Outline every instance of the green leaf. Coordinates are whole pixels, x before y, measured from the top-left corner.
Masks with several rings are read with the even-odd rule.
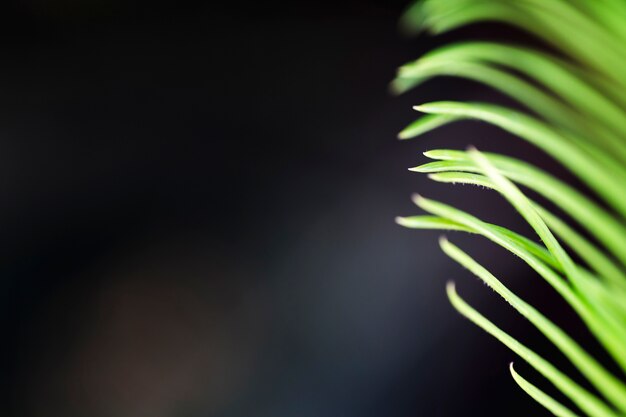
[[[461,314],[493,336],[531,365],[582,410],[592,417],[615,417],[619,416],[597,397],[584,389],[560,371],[552,364],[503,331],[465,302],[457,293],[453,282],[447,282],[447,293],[451,303]]]
[[[526,393],[551,412],[558,417],[578,417],[576,414],[533,385],[517,373],[514,368],[512,362],[510,365],[510,371],[515,381]]]
[[[596,310],[588,302],[588,295],[577,293],[564,281],[560,275],[546,265],[544,261],[515,240],[511,239],[497,229],[471,215],[453,207],[417,195],[413,201],[421,208],[428,212],[453,221],[472,229],[476,232],[518,256],[533,269],[553,287],[574,310],[620,366],[626,372],[626,346],[623,342],[623,329],[613,318],[608,321],[604,315],[597,314]],[[578,287],[585,286],[586,275],[575,274],[573,278],[577,280]],[[563,265],[557,261],[558,266]],[[469,176],[474,174],[464,174]]]
[[[415,70],[431,61],[448,63],[452,67],[466,62],[487,64],[496,67],[504,67],[526,76],[540,84],[544,88],[550,90],[565,102],[584,115],[585,120],[591,118],[618,129],[626,125],[626,112],[619,106],[605,96],[604,91],[599,91],[597,87],[587,81],[592,75],[564,60],[557,58],[538,50],[516,45],[509,45],[492,42],[464,42],[442,47],[428,53],[418,60],[400,67],[397,79],[410,79],[416,77]],[[611,89],[616,90],[614,84]]]
[[[567,136],[558,132],[536,119],[524,114],[498,106],[475,103],[437,102],[414,107],[417,111],[444,116],[457,116],[485,121],[497,126],[528,141],[543,150],[564,165],[626,217],[626,198],[622,192],[622,188],[626,180],[622,167],[617,167],[605,158],[600,161],[603,165],[599,165],[599,155],[589,156],[589,149],[582,149],[577,145],[577,141],[572,142],[572,136]]]
[[[404,129],[398,134],[398,139],[408,139],[413,138],[440,127],[460,119],[461,118],[453,116],[427,115],[412,123]]]
[[[563,50],[585,65],[589,66],[611,78],[624,87],[626,77],[618,69],[624,69],[623,59],[625,55],[622,45],[597,25],[561,1],[523,0],[513,2],[469,0],[426,0],[415,5],[421,8],[421,14],[425,17],[419,21],[411,22],[435,33],[442,33],[466,25],[483,21],[497,21],[514,25],[535,35]]]
[[[401,139],[414,138],[450,123],[471,119],[488,123],[528,142],[549,155],[575,175],[588,188],[580,190],[528,163],[498,154],[441,150],[424,152],[427,157],[439,160],[412,169],[440,182],[477,185],[498,191],[529,224],[541,242],[537,242],[503,227],[485,222],[463,211],[432,200],[415,197],[414,202],[429,214],[396,218],[397,223],[408,228],[459,231],[483,236],[519,257],[553,288],[573,310],[615,361],[626,376],[626,191],[626,12],[626,2],[622,0],[423,0],[415,3],[402,18],[402,25],[409,32],[443,33],[466,25],[490,21],[508,24],[526,31],[553,48],[529,47],[491,42],[463,42],[438,48],[401,67],[391,85],[393,92],[403,93],[435,77],[462,77],[500,91],[523,106],[521,111],[484,103],[437,102],[414,107],[425,115],[400,132]],[[603,398],[583,388],[547,361],[501,330],[462,300],[449,283],[448,294],[454,307],[521,356],[578,406],[584,415],[593,417],[626,415],[626,384],[592,357],[557,325],[518,297],[478,263],[446,239],[440,243],[445,252],[484,281],[541,331],[571,362]],[[511,367],[513,378],[529,395],[557,416],[572,417],[576,414],[524,379]],[[548,210],[525,195],[517,186],[531,190],[554,206],[557,211]],[[583,231],[571,226],[561,213],[576,223]]]
[[[626,227],[607,211],[575,189],[545,172],[527,163],[506,156],[490,153],[485,153],[486,157],[498,170],[504,176],[538,193],[556,205],[603,243],[626,265]],[[430,173],[456,171],[481,172],[466,152],[449,150],[426,151],[427,156],[434,159],[442,159],[443,161],[427,164],[410,169],[419,172]],[[613,269],[613,274],[626,278],[620,271]]]
[[[516,310],[542,332],[589,380],[597,389],[623,411],[626,412],[626,386],[613,376],[575,342],[562,330],[533,307],[517,296],[488,271],[463,251],[443,237],[439,242],[445,253],[460,264],[469,270],[502,297]]]
[[[392,83],[392,90],[397,93],[405,92],[436,76],[450,76],[467,78],[482,83],[499,90],[517,100],[546,120],[565,127],[582,136],[591,137],[602,143],[609,156],[614,155],[622,161],[626,161],[626,151],[618,134],[625,128],[626,113],[595,90],[587,85],[566,68],[567,64],[546,57],[541,53],[514,46],[505,46],[492,43],[462,43],[440,49],[400,68],[397,77]],[[542,89],[506,71],[506,67],[520,71],[535,79],[545,81]],[[553,87],[561,100],[543,91]],[[591,114],[592,117],[580,117],[580,114]],[[514,63],[517,67],[511,68]]]

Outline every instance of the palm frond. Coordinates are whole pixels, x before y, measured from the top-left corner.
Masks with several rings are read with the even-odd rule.
[[[487,103],[441,102],[423,104],[413,107],[424,115],[400,132],[400,139],[411,139],[450,123],[472,120],[485,122],[510,133],[542,150],[567,169],[587,186],[587,191],[581,191],[532,164],[509,156],[481,152],[470,147],[467,151],[442,149],[428,151],[423,154],[434,161],[410,169],[439,182],[477,185],[496,191],[509,202],[530,226],[541,243],[500,226],[488,223],[468,213],[440,202],[416,196],[413,202],[428,214],[396,218],[399,224],[408,228],[459,231],[484,237],[522,259],[562,297],[613,359],[619,371],[616,375],[536,308],[521,299],[485,268],[445,238],[439,241],[443,251],[493,289],[552,342],[590,384],[590,391],[559,370],[550,362],[503,331],[464,301],[457,293],[452,282],[446,287],[450,301],[459,312],[505,344],[539,372],[584,415],[592,417],[626,416],[626,211],[626,42],[626,1],[615,0],[422,0],[410,7],[401,21],[412,32],[443,33],[465,25],[488,21],[510,24],[524,30],[559,51],[559,55],[519,45],[473,41],[444,46],[400,67],[391,87],[395,93],[404,93],[435,77],[459,77],[482,83],[516,100],[526,110],[518,110]],[[571,417],[577,414],[519,375],[511,366],[511,375],[521,388],[554,415]],[[528,188],[560,210],[567,220],[527,197],[519,187]],[[585,237],[571,222],[588,232]],[[590,190],[601,202],[586,194]]]

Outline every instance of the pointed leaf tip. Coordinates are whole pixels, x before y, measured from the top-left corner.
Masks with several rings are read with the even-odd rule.
[[[428,171],[424,169],[424,165],[421,165],[419,166],[408,168],[409,171],[414,172],[423,173],[428,172]]]
[[[425,198],[420,195],[421,194],[415,193],[411,196],[412,201],[417,205],[420,206],[424,199]]]
[[[390,94],[396,96],[401,95],[404,91],[398,84],[397,82],[393,82],[393,81],[388,85],[387,89],[389,93]]]
[[[396,216],[394,220],[396,224],[403,226],[405,226],[407,223],[406,218],[400,216]]]

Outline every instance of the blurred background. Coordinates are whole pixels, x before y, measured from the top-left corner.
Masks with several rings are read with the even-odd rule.
[[[506,329],[538,349],[550,348],[494,294],[439,252],[436,232],[407,231],[394,224],[394,216],[419,213],[409,200],[412,192],[450,202],[490,220],[526,231],[511,209],[491,192],[434,184],[406,168],[426,162],[421,152],[432,148],[477,146],[481,149],[528,157],[550,169],[551,162],[523,143],[489,127],[469,122],[450,126],[411,142],[396,141],[397,132],[416,117],[411,105],[441,99],[507,101],[480,85],[451,79],[435,80],[399,98],[387,91],[396,67],[441,43],[468,38],[495,39],[520,36],[498,25],[475,27],[437,38],[401,36],[397,23],[407,1],[350,0],[298,2],[285,6],[277,2],[131,2],[120,0],[21,0],[0,5],[0,269],[2,321],[0,415],[27,417],[234,417],[501,416],[503,404],[520,416],[545,413],[514,385],[506,369],[515,356],[454,312],[445,295],[445,281],[456,279],[460,293]],[[453,235],[453,239],[530,301],[553,300],[543,283],[508,254],[475,238]],[[547,313],[568,315],[557,300]],[[533,376],[520,360],[519,372]]]

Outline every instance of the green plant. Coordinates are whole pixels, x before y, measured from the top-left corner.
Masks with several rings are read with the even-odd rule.
[[[481,21],[494,21],[515,26],[544,41],[554,52],[517,45],[492,42],[465,42],[445,46],[401,67],[392,85],[394,92],[403,93],[436,76],[462,77],[483,83],[517,100],[525,110],[521,111],[487,103],[438,102],[416,106],[415,110],[426,114],[399,133],[400,139],[410,139],[449,123],[470,119],[487,122],[519,137],[545,152],[569,170],[587,186],[588,191],[578,190],[547,172],[528,163],[508,156],[480,152],[472,147],[465,151],[443,149],[428,151],[423,154],[434,161],[412,169],[440,182],[479,185],[499,192],[531,226],[539,239],[535,241],[503,227],[491,224],[451,206],[418,196],[414,197],[414,203],[429,214],[397,218],[398,223],[409,228],[460,231],[481,235],[518,256],[539,274],[569,305],[614,361],[613,373],[586,351],[557,325],[516,295],[486,269],[459,248],[443,237],[440,242],[443,251],[482,280],[543,333],[579,371],[591,388],[587,389],[535,352],[503,331],[464,301],[457,293],[453,283],[448,283],[447,292],[451,303],[459,312],[505,344],[561,391],[582,414],[593,417],[626,416],[626,196],[626,0],[424,0],[412,5],[403,18],[403,26],[415,32],[425,31],[438,34]],[[557,416],[576,416],[574,412],[520,376],[511,366],[512,376],[524,391]],[[556,214],[524,194],[518,186],[529,189],[560,211]]]

